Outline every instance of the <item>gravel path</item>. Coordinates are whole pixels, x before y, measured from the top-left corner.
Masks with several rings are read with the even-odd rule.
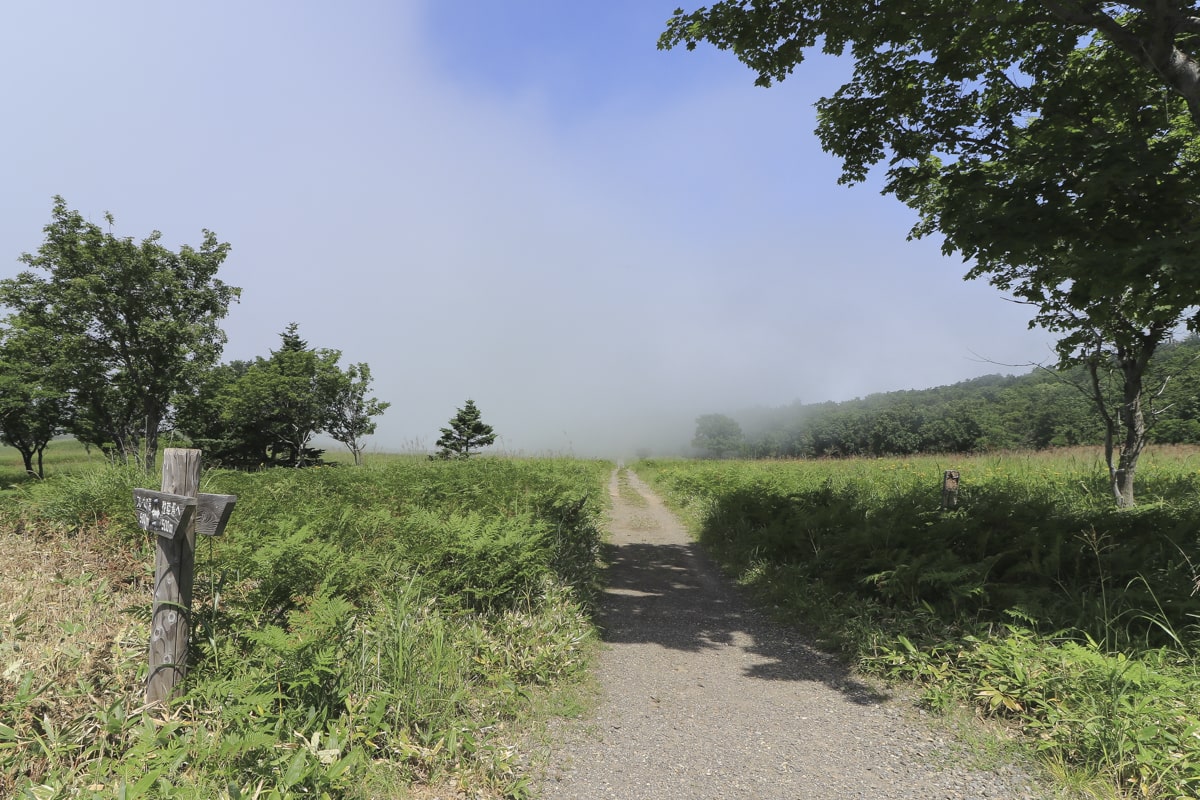
[[[962,747],[943,740],[932,726],[922,725],[909,706],[882,697],[851,674],[833,658],[810,647],[798,633],[776,626],[750,609],[699,551],[680,523],[634,474],[626,473],[645,504],[621,498],[615,471],[610,486],[614,506],[608,586],[600,620],[607,646],[600,658],[598,677],[603,694],[599,708],[588,719],[560,729],[540,791],[546,800],[760,798],[767,800],[997,798],[1021,799],[1041,797],[1029,776],[1015,767],[984,773],[965,768]]]

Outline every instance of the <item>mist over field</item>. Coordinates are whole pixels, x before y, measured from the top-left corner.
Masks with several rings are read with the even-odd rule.
[[[368,450],[432,449],[440,427],[471,397],[507,452],[621,456],[686,447],[698,414],[757,406],[846,399],[877,391],[934,386],[1049,358],[1048,335],[1026,330],[1027,313],[984,284],[962,282],[965,265],[941,256],[937,241],[906,242],[913,216],[874,184],[837,187],[838,165],[812,136],[814,99],[836,88],[845,66],[820,59],[770,91],[755,88],[752,74],[726,54],[656,51],[655,41],[674,5],[630,0],[589,7],[531,2],[379,2],[348,5],[218,2],[182,7],[146,2],[60,7],[9,4],[0,11],[1,100],[8,111],[0,240],[0,278],[19,273],[18,254],[37,249],[55,193],[93,221],[112,211],[116,233],[140,239],[158,228],[169,247],[197,243],[205,227],[233,245],[220,277],[245,291],[227,320],[226,360],[266,355],[290,321],[312,346],[340,349],[345,363],[370,363],[376,396],[391,403]]]

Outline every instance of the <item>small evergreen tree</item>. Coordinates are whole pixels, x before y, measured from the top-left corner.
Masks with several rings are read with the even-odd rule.
[[[440,449],[435,456],[442,459],[459,458],[468,458],[472,450],[491,445],[496,437],[492,427],[482,422],[480,413],[473,400],[468,400],[465,404],[449,422],[449,427],[441,428],[441,436],[436,443]]]

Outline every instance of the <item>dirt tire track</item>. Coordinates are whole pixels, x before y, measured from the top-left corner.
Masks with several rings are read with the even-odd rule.
[[[836,659],[813,648],[799,633],[779,627],[752,610],[709,563],[678,520],[635,474],[626,474],[645,504],[621,497],[616,470],[609,485],[613,504],[608,583],[599,620],[606,645],[597,670],[603,699],[591,718],[559,729],[540,790],[546,800],[760,798],[798,800],[974,798],[1040,798],[1029,775],[1017,767],[982,773],[962,767],[962,749],[915,719],[911,708],[881,696],[846,670]]]

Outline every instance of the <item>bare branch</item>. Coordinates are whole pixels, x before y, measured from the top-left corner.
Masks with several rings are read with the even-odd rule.
[[[1037,302],[1029,300],[1024,300],[1008,297],[1001,297],[1002,300],[1015,304],[1030,306],[1040,306],[1041,304]]]
[[[1098,360],[1093,357],[1087,363],[1088,371],[1091,379],[1092,395],[1093,402],[1099,411],[1105,423],[1105,458],[1110,474],[1110,481],[1115,475],[1115,468],[1113,464],[1114,438],[1116,423],[1105,404],[1098,369]]]

